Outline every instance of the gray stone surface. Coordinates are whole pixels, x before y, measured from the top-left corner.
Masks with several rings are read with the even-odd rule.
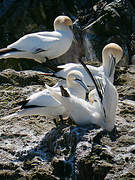
[[[90,126],[89,129],[76,126],[67,121],[63,124],[57,121],[58,126],[56,127],[52,119],[47,119],[41,116],[35,116],[19,118],[15,118],[6,121],[0,120],[0,178],[5,180],[10,179],[57,179],[62,178],[81,179],[94,179],[92,180],[104,179],[108,180],[115,179],[135,179],[135,173],[135,113],[134,109],[135,95],[134,91],[135,83],[135,66],[130,66],[128,67],[120,67],[116,69],[115,78],[115,84],[119,93],[119,102],[117,110],[116,123],[116,128],[112,133],[108,133],[95,126]],[[44,89],[43,81],[52,86],[56,80],[48,77],[42,77],[36,72],[30,73],[30,71],[18,72],[11,70],[5,70],[0,75],[0,80],[4,79],[0,83],[0,117],[14,112],[18,110],[16,103],[27,97],[34,92]],[[18,77],[22,79],[27,79],[24,86],[21,80],[18,83]]]

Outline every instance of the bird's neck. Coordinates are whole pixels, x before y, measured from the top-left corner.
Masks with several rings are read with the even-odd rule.
[[[68,27],[70,26],[58,25],[56,26],[58,27],[54,27],[54,30],[57,31],[70,31],[72,30]]]
[[[78,85],[73,85],[75,86],[71,86],[70,85],[69,90],[72,95],[79,97],[77,98],[85,99],[86,95],[86,91],[83,87]]]
[[[73,39],[73,32],[69,29],[71,28],[66,28],[68,29],[62,29],[54,30],[57,32],[61,34],[62,36],[63,37],[67,39],[68,41],[72,41]]]
[[[110,60],[108,56],[107,55],[103,55],[102,58],[103,64],[103,68],[106,76],[109,77],[110,64]]]

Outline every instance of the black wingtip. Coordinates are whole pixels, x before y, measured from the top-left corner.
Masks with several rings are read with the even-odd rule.
[[[94,84],[100,99],[101,99],[102,102],[102,98],[103,98],[101,93],[98,88],[97,82],[96,82],[94,77],[91,72],[87,67],[85,63],[83,62],[81,58],[78,59],[78,60],[82,65],[92,80]]]
[[[66,80],[66,78],[62,77],[56,76],[54,72],[49,72],[47,73],[41,73],[38,75],[45,76],[49,76],[62,80]]]
[[[63,86],[60,86],[62,96],[65,97],[70,97],[69,92],[68,94],[67,90],[65,90]]]
[[[30,101],[27,99],[26,100],[18,102],[17,105],[22,107],[21,108],[21,109],[25,109],[34,108],[41,107],[39,108],[44,107],[46,106],[31,105],[27,105],[27,103]]]
[[[25,105],[30,101],[27,99],[22,101],[21,101],[16,104],[16,105],[21,106],[21,109],[25,108]]]
[[[111,60],[110,65],[109,76],[110,78],[113,73],[116,65],[116,59],[111,53],[110,58]]]

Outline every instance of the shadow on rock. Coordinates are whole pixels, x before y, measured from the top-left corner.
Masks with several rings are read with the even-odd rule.
[[[96,161],[94,163],[93,159],[100,158],[110,162],[105,162],[101,163],[102,169],[100,166],[96,168],[96,173],[101,177],[105,177],[108,172],[112,167],[110,163],[112,159],[112,153],[109,154],[108,148],[102,145],[101,141],[103,137],[108,135],[108,133],[100,128],[100,129],[96,126],[92,124],[89,128],[83,127],[63,125],[61,125],[55,128],[54,128],[44,136],[38,145],[32,149],[26,152],[22,152],[16,156],[18,156],[17,161],[23,162],[24,170],[30,170],[35,166],[35,162],[37,166],[41,162],[45,164],[49,164],[52,169],[52,174],[57,177],[61,178],[65,178],[69,177],[73,178],[82,179],[87,175],[87,177],[95,177],[94,172],[95,174],[95,169],[94,165]],[[111,138],[110,134],[108,138]],[[102,170],[105,168],[105,171]]]

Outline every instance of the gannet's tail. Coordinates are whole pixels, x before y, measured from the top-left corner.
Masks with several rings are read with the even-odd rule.
[[[42,62],[42,58],[40,56],[36,56],[36,54],[29,52],[28,52],[24,50],[20,50],[15,48],[11,48],[7,47],[7,48],[0,49],[0,59],[16,58],[20,58],[33,59],[38,62],[40,63]]]
[[[22,51],[14,48],[2,48],[4,49],[0,49],[0,59],[12,58],[11,57],[13,58],[14,56],[15,58],[19,55],[18,54],[22,53]]]
[[[58,72],[56,71],[57,72],[52,71],[53,70],[49,67],[49,68],[51,71],[51,72],[45,73],[44,73],[39,74],[45,76],[49,76],[62,80],[66,80],[66,78],[60,76],[54,75]],[[48,66],[46,66],[47,67],[48,69]]]
[[[47,85],[45,85],[48,90],[49,90],[50,94],[60,102],[61,102],[62,98],[62,96],[56,92],[53,88]]]

